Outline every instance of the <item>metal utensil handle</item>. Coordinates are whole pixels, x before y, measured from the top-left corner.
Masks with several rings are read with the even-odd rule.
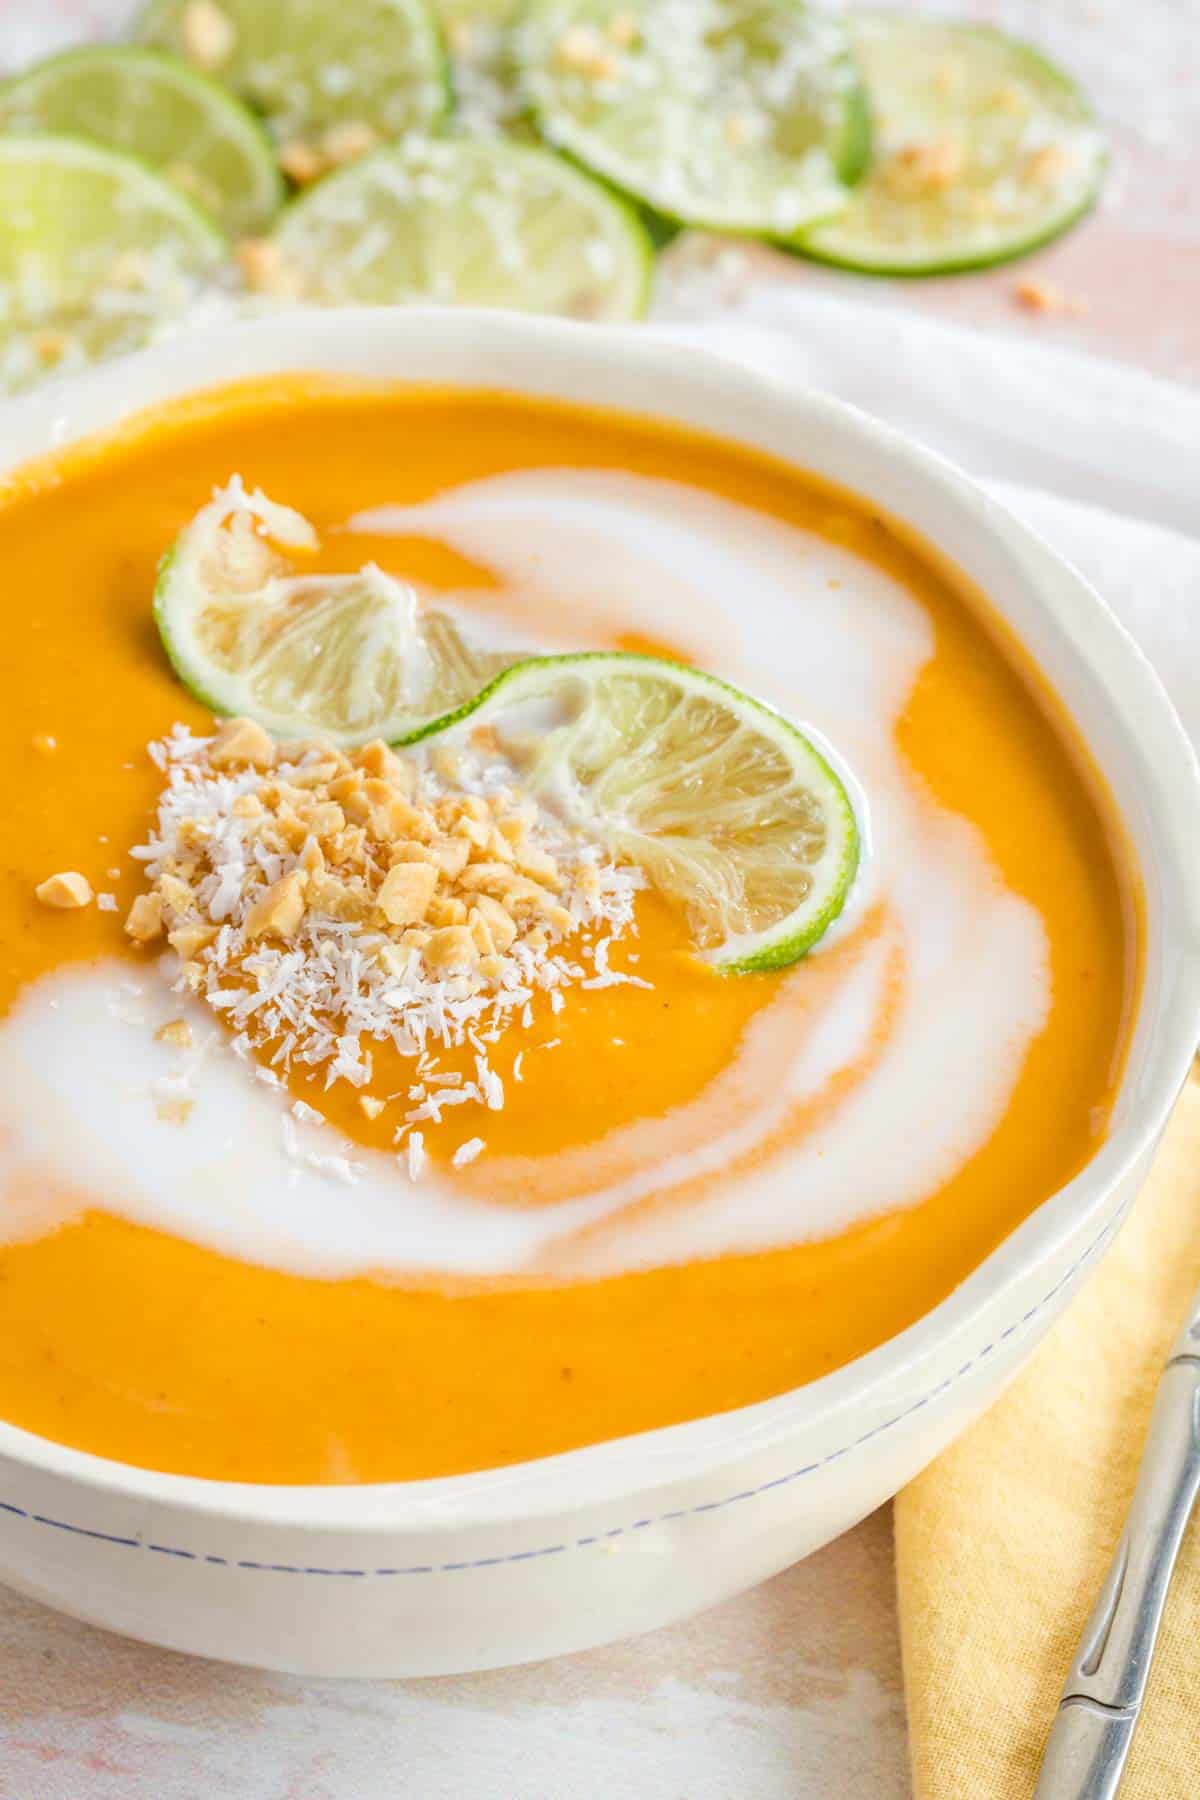
[[[1111,1800],[1117,1792],[1145,1693],[1155,1643],[1180,1545],[1200,1487],[1200,1296],[1160,1378],[1138,1479],[1120,1543],[1070,1670],[1048,1740],[1034,1800]]]

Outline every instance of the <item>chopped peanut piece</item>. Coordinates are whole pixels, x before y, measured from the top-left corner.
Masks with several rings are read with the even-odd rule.
[[[555,859],[542,849],[529,845],[522,845],[516,852],[515,860],[517,868],[523,873],[544,886],[557,888],[561,879],[558,865]]]
[[[1017,282],[1013,290],[1014,300],[1025,309],[1042,315],[1053,314],[1079,316],[1086,312],[1086,306],[1084,302],[1070,298],[1054,282],[1028,277]]]
[[[475,900],[474,911],[486,925],[496,950],[503,953],[511,947],[517,935],[517,926],[511,915],[498,901],[486,894],[479,894]]]
[[[349,161],[355,160],[374,148],[379,141],[378,135],[371,126],[361,121],[345,121],[332,126],[325,132],[321,141],[321,150],[327,167],[337,167]]]
[[[438,870],[427,862],[396,863],[388,872],[378,893],[378,906],[390,924],[403,926],[421,923],[428,912],[438,880]]]
[[[286,940],[294,935],[298,928],[304,913],[305,876],[299,871],[293,871],[271,885],[251,907],[246,917],[245,930],[251,939],[266,935],[277,936]]]
[[[35,354],[42,362],[53,365],[60,361],[71,346],[72,340],[69,334],[55,328],[45,327],[31,334],[30,343]]]
[[[556,56],[561,65],[573,72],[594,80],[610,79],[616,72],[618,65],[611,52],[592,28],[582,25],[568,28],[559,39],[556,48]]]
[[[478,960],[478,952],[470,932],[464,925],[452,925],[433,932],[423,952],[427,965],[432,969],[473,968]]]
[[[1024,175],[1026,181],[1037,187],[1050,188],[1063,179],[1071,167],[1072,159],[1061,145],[1047,144],[1032,152],[1026,161]]]
[[[359,1100],[359,1106],[367,1118],[373,1120],[379,1117],[384,1109],[385,1102],[375,1097],[368,1095],[360,1095]]]
[[[37,899],[47,908],[65,910],[82,908],[93,900],[93,889],[85,876],[75,870],[55,873],[40,883],[35,890]]]
[[[195,1104],[194,1099],[178,1096],[169,1096],[156,1099],[155,1110],[158,1117],[165,1122],[184,1125],[192,1114]]]
[[[374,739],[358,752],[358,765],[366,774],[377,777],[385,777],[395,785],[403,766],[397,756],[382,739]]]
[[[301,186],[309,185],[325,173],[328,166],[324,157],[316,148],[302,140],[294,140],[281,147],[278,160],[283,171],[291,180]]]
[[[248,237],[240,240],[237,246],[237,258],[243,278],[252,292],[268,294],[281,299],[299,297],[304,286],[299,271],[287,264],[278,246],[269,239]]]
[[[193,961],[201,951],[211,946],[218,936],[217,929],[211,926],[187,924],[174,927],[168,933],[168,944],[190,965],[199,968]]]
[[[217,730],[209,752],[209,760],[215,769],[251,767],[262,770],[273,769],[276,759],[275,745],[268,733],[255,721],[248,718],[240,717],[223,721]]]
[[[192,1028],[186,1019],[178,1018],[165,1023],[155,1034],[156,1041],[162,1042],[178,1048],[190,1048],[193,1041]]]
[[[183,50],[188,61],[206,72],[215,71],[227,62],[236,45],[236,30],[231,20],[213,0],[189,0],[183,11],[181,26]]]
[[[158,892],[136,896],[126,918],[124,929],[129,937],[139,943],[150,943],[163,934],[163,900]]]
[[[941,191],[960,178],[966,168],[966,158],[962,145],[952,137],[926,143],[907,145],[893,152],[883,165],[883,179],[892,192],[902,198],[914,198]]]

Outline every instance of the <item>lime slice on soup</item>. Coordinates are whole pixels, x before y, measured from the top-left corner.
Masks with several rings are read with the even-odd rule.
[[[234,234],[261,230],[283,202],[283,186],[269,139],[254,116],[224,88],[174,59],[149,50],[112,46],[69,51],[37,65],[0,88],[0,132],[23,135],[47,132],[81,136],[136,155],[180,188]]]
[[[862,93],[840,20],[799,0],[709,0],[691,6],[674,0],[533,0],[518,32],[524,85],[546,139],[673,222],[735,232],[786,237],[840,210],[866,159],[869,133]]]
[[[213,269],[226,253],[227,243],[208,217],[177,189],[130,156],[82,140],[43,136],[0,139],[0,387],[20,387],[55,368],[65,368],[144,343],[161,321],[179,313],[194,297],[198,280]]]
[[[859,863],[859,833],[846,789],[826,758],[795,725],[767,706],[712,676],[672,662],[630,653],[600,652],[530,659],[515,663],[458,712],[409,736],[410,743],[487,726],[514,764],[521,784],[603,844],[614,857],[637,864],[660,891],[685,906],[692,931],[707,960],[729,973],[784,967],[809,951],[843,909]]]
[[[433,127],[447,111],[450,96],[438,26],[424,0],[346,0],[340,5],[324,0],[150,0],[138,28],[143,40],[181,55],[203,71],[227,82],[263,114],[279,143],[315,143],[332,127],[354,124],[385,138]]]
[[[1099,192],[1105,149],[1087,100],[1071,80],[1034,50],[987,27],[888,14],[855,20],[852,37],[871,100],[875,161],[842,213],[803,235],[803,253],[865,272],[931,275],[982,266],[1015,257],[1058,235],[1086,211]]]
[[[163,560],[154,596],[154,612],[163,645],[179,677],[197,699],[218,713],[250,715],[278,737],[301,736],[318,732],[348,747],[379,737],[398,738],[478,692],[514,656],[469,647],[446,612],[420,609],[415,590],[371,564],[354,574],[296,573],[296,564],[317,550],[316,533],[300,513],[244,489],[237,477],[184,528]]]
[[[622,320],[640,315],[647,303],[653,258],[646,232],[628,206],[590,178],[544,150],[497,140],[448,139],[385,148],[322,180],[285,210],[271,241],[279,261],[273,277],[293,296],[323,304],[364,304],[427,299],[493,306],[591,319]]]

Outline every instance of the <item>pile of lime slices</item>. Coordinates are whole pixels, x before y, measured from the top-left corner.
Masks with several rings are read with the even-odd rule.
[[[0,87],[0,389],[140,340],[211,293],[315,304],[462,302],[617,321],[641,316],[649,301],[655,247],[683,226],[770,240],[798,253],[866,272],[918,275],[974,267],[1017,255],[1066,228],[1096,196],[1104,146],[1080,89],[1032,49],[986,28],[894,13],[841,15],[799,0],[149,0],[133,43],[78,50],[48,59]]]
[[[660,658],[616,651],[533,657],[472,649],[444,608],[420,606],[413,589],[372,565],[349,575],[305,570],[318,541],[305,518],[234,481],[196,514],[163,559],[153,602],[158,632],[177,675],[195,697],[218,713],[252,716],[280,739],[319,733],[348,748],[380,736],[397,745],[450,744],[483,728],[516,770],[522,786],[621,861],[634,864],[685,913],[698,951],[726,973],[773,969],[795,962],[817,943],[845,906],[859,863],[859,830],[846,788],[828,760],[795,723],[713,676]]]

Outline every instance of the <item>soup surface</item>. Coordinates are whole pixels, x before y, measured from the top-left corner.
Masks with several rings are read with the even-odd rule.
[[[0,1416],[48,1437],[151,1468],[262,1482],[365,1482],[478,1470],[707,1414],[779,1394],[870,1349],[926,1312],[1090,1157],[1106,1132],[1138,972],[1135,888],[1103,797],[1058,708],[976,598],[858,502],[743,449],[641,422],[500,395],[358,387],[297,378],[205,398],[22,476],[0,504],[0,563],[14,616],[1,727],[8,781],[0,907]],[[260,1080],[210,1007],[172,989],[169,967],[123,932],[165,776],[146,750],[180,724],[207,735],[214,722],[174,678],[149,613],[158,557],[200,505],[235,473],[315,522],[323,569],[355,570],[373,559],[492,640],[550,649],[641,648],[684,659],[757,693],[833,745],[852,782],[866,853],[846,914],[810,956],[780,973],[723,977],[694,954],[684,918],[652,890],[636,894],[634,928],[610,949],[617,978],[538,1000],[489,1051],[505,1099],[426,1118],[420,1167],[396,1148],[396,1114],[367,1115],[355,1086],[297,1071],[285,1089]],[[63,868],[84,873],[103,902],[60,912],[38,903],[37,884]],[[411,1079],[394,1051],[374,1067],[381,1093]]]

